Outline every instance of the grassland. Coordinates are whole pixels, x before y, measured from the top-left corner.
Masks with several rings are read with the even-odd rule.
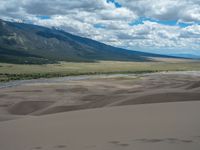
[[[149,72],[170,71],[193,71],[200,70],[200,61],[173,61],[169,60],[171,61],[157,62],[128,62],[108,61],[104,61],[93,63],[79,63],[65,62],[61,62],[57,64],[32,65],[9,64],[4,63],[0,63],[0,80],[1,82],[5,82],[11,80],[33,79],[42,78],[59,77],[75,75],[81,75],[98,74],[131,73],[145,73]]]

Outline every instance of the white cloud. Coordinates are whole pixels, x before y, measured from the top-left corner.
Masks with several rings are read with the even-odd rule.
[[[137,18],[136,14],[133,13],[133,12],[126,8],[114,8],[112,9],[104,9],[99,12],[99,14],[101,18],[101,19],[106,20],[117,20],[130,21],[135,20]]]
[[[182,30],[181,34],[180,35],[181,38],[198,38],[200,41],[200,25],[194,25],[187,27],[183,29]]]
[[[131,0],[133,1],[127,0],[118,0],[122,5],[128,8],[139,15],[144,17],[148,17],[160,20],[176,20],[182,22],[191,22],[200,21],[200,1],[198,0]]]

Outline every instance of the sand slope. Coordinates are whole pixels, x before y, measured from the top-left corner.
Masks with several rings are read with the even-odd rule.
[[[116,107],[85,110],[61,113],[57,114],[26,118],[4,122],[0,122],[0,150],[63,150],[116,150],[120,149],[127,150],[199,150],[200,144],[200,120],[199,116],[200,112],[200,102],[174,102],[176,103],[138,105],[130,106],[124,106]]]
[[[0,150],[121,150],[199,150],[200,144],[200,83],[200,72],[175,72],[173,73],[163,73],[136,75],[127,75],[113,76],[76,78],[73,80],[70,78],[62,78],[43,80],[16,82],[0,86]],[[135,105],[137,104],[146,104],[144,105]]]
[[[23,82],[17,86],[0,89],[0,121],[8,120],[26,116],[42,115],[86,109],[126,105],[130,105],[152,103],[174,102],[181,101],[200,101],[200,78],[199,73],[176,72],[174,73],[158,73],[154,74],[132,75],[124,75],[96,76],[90,77],[85,76],[85,78],[73,78],[76,80],[71,80],[71,78],[63,78],[43,80],[34,80],[29,83]]]

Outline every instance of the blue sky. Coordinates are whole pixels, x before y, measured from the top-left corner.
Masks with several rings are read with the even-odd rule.
[[[71,33],[103,42],[110,45],[135,50],[143,51],[166,54],[181,53],[185,54],[186,53],[200,55],[200,1],[198,0],[140,0],[64,0],[66,1],[60,0],[53,1],[45,0],[25,0],[21,1],[15,0],[0,0],[0,19],[20,21],[50,27],[56,27]]]
[[[51,19],[51,17],[47,15],[38,15],[37,18],[42,20]]]
[[[194,23],[189,23],[179,22],[176,20],[158,20],[150,18],[142,17],[138,18],[138,19],[131,22],[128,24],[132,26],[140,24],[144,24],[144,21],[149,21],[164,25],[171,26],[178,26],[183,28],[186,27],[190,26]],[[198,23],[196,22],[196,24],[200,24]]]
[[[107,0],[108,3],[114,3],[115,7],[119,8],[123,6],[118,2],[115,0]]]

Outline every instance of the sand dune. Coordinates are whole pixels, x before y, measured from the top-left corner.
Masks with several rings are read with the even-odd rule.
[[[0,114],[1,112],[0,121],[16,118],[15,116],[18,115],[24,116],[25,115],[41,115],[72,111],[76,110],[115,106],[154,103],[174,102],[181,101],[199,101],[200,97],[199,74],[189,73],[178,73],[164,73],[148,74],[138,75],[104,76],[100,76],[82,79],[77,78],[76,80],[47,80],[28,83],[24,82],[17,86],[6,88],[2,88],[0,91]]]
[[[57,150],[103,150],[131,150],[135,149],[140,150],[189,150],[199,150],[200,142],[200,122],[199,117],[200,109],[200,102],[175,102],[175,103],[126,106],[85,110],[61,113],[52,115],[48,115],[15,120],[0,123],[0,150]]]
[[[172,92],[169,93],[167,92],[163,93],[159,93],[151,94],[143,96],[141,96],[137,98],[132,98],[128,100],[123,101],[118,103],[117,105],[130,105],[139,104],[156,103],[161,103],[172,102],[191,101],[199,101],[200,99],[200,93],[196,93],[186,92],[185,93],[181,92],[180,93]]]
[[[3,86],[0,90],[0,150],[75,150],[134,150],[199,150],[200,144],[200,121],[199,117],[200,109],[200,85],[199,87],[200,78],[199,73],[163,73],[136,75],[100,76],[82,79],[69,80],[65,78],[42,80],[20,82],[20,85],[16,82],[10,84],[18,86]],[[135,105],[137,104],[149,104],[147,105]]]
[[[187,88],[190,89],[200,88],[200,81],[196,82],[192,84]]]
[[[24,101],[20,102],[16,104],[15,104],[9,108],[9,112],[12,114],[19,115],[27,115],[36,111],[47,107],[49,106],[54,102],[46,101]]]

